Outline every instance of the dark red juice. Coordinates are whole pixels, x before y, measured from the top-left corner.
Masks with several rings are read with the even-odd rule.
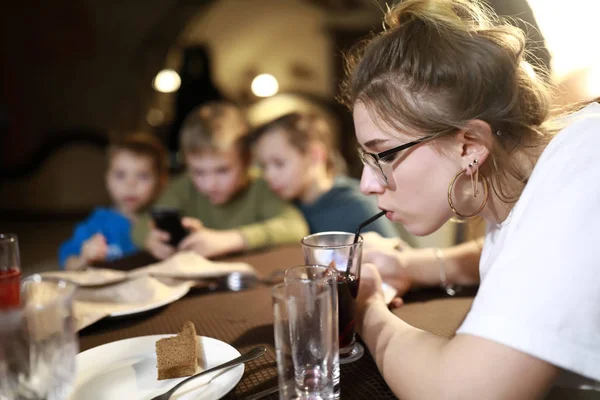
[[[351,274],[340,273],[338,276],[338,301],[339,323],[339,342],[340,354],[342,355],[351,351],[355,341],[355,306],[356,298],[358,293],[359,281],[355,275]]]
[[[19,269],[15,268],[10,268],[6,270],[0,270],[0,309],[12,308],[20,306],[20,287],[21,273]]]

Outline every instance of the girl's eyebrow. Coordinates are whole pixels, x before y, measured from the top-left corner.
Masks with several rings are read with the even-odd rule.
[[[377,146],[389,141],[388,139],[374,139],[367,141],[364,145],[365,147],[373,149],[374,148]]]

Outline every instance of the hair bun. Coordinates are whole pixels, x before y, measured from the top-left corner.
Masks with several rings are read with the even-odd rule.
[[[471,31],[488,27],[491,25],[492,13],[486,12],[490,9],[483,3],[479,4],[475,1],[463,0],[407,0],[397,3],[394,7],[389,8],[384,19],[384,24],[388,27],[393,28],[418,21],[424,24],[435,28],[439,30],[448,30]]]

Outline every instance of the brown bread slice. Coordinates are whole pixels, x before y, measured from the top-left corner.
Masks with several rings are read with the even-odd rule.
[[[158,373],[158,380],[169,379],[194,375],[198,370],[198,346],[195,327],[192,322],[187,321],[183,326],[181,331],[175,336],[161,339],[156,342],[157,367]]]

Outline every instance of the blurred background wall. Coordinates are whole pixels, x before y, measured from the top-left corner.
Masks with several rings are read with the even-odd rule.
[[[343,74],[341,52],[371,31],[379,31],[385,2],[377,0],[145,0],[102,1],[98,0],[24,0],[2,7],[0,22],[0,222],[17,219],[22,215],[83,215],[94,206],[108,202],[103,180],[105,158],[104,149],[110,138],[135,130],[151,130],[172,147],[175,162],[176,132],[184,110],[211,98],[228,98],[246,105],[251,122],[256,123],[294,109],[319,108],[336,122],[342,152],[348,161],[350,174],[357,177],[361,167],[356,158],[351,115],[334,100]],[[599,6],[594,1],[574,0],[567,3],[550,0],[498,0],[489,2],[499,13],[523,18],[537,57],[552,67],[552,80],[561,87],[556,97],[556,105],[600,95],[600,55],[591,44],[596,35],[595,20]],[[275,96],[262,98],[252,92],[252,81],[261,74],[271,74],[278,86]],[[420,245],[446,245],[456,241],[457,230],[452,224],[431,238],[409,239]],[[467,235],[461,227],[458,238]],[[193,95],[202,92],[205,99]]]

